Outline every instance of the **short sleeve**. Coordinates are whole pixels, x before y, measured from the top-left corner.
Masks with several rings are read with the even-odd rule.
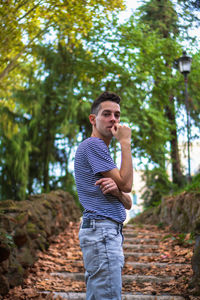
[[[117,168],[111,156],[107,146],[104,142],[104,141],[98,138],[91,138],[89,143],[88,143],[86,153],[88,161],[94,173],[95,174],[112,170],[113,169]]]

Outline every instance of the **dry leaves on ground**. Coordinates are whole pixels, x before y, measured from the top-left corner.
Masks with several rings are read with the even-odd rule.
[[[37,300],[45,299],[52,300],[54,291],[65,292],[72,291],[76,292],[85,291],[85,283],[80,281],[73,281],[68,278],[52,275],[52,273],[84,273],[81,251],[79,245],[78,236],[79,224],[71,222],[64,232],[55,238],[47,251],[43,252],[38,252],[38,260],[33,267],[29,269],[27,278],[25,279],[23,287],[16,287],[10,291],[8,295],[3,299],[10,300],[32,299]],[[126,262],[151,262],[152,264],[150,267],[138,268],[133,267],[126,263],[123,274],[138,275],[147,275],[163,277],[169,276],[175,278],[167,283],[156,283],[134,281],[123,285],[123,291],[132,293],[141,292],[145,294],[151,294],[158,295],[164,293],[174,294],[178,295],[187,293],[188,282],[192,275],[191,265],[192,249],[192,245],[179,244],[178,234],[171,233],[167,230],[161,231],[155,225],[154,229],[145,227],[143,228],[136,228],[133,230],[138,230],[138,237],[144,245],[146,239],[157,238],[156,243],[159,247],[156,253],[160,252],[158,256],[148,256],[144,254],[142,257],[135,257],[131,256],[126,259]],[[154,265],[156,263],[167,263],[167,267],[159,268]],[[182,263],[184,264],[180,269],[172,264]],[[57,297],[57,300],[62,298]]]

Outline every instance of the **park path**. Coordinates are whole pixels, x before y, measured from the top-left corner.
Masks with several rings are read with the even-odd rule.
[[[180,235],[172,233],[167,230],[159,229],[158,226],[152,226],[146,225],[142,226],[136,225],[126,225],[123,230],[124,236],[124,243],[125,265],[123,272],[123,300],[169,300],[200,299],[200,298],[187,295],[187,286],[192,274],[191,265],[192,249],[192,245],[187,244],[187,236],[184,240]],[[38,260],[35,264],[29,271],[23,287],[17,287],[11,290],[9,294],[4,299],[10,300],[31,299],[57,299],[80,300],[85,299],[85,292],[84,273],[81,250],[79,246],[78,237],[79,223],[70,223],[64,232],[57,236],[46,252],[38,252]]]

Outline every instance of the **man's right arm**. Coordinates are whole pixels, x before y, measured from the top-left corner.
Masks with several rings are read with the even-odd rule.
[[[121,165],[120,170],[116,168],[106,172],[101,173],[105,177],[109,177],[113,179],[114,180],[121,191],[126,193],[131,192],[132,188],[133,180],[133,167],[132,163],[131,144],[131,130],[128,126],[116,124],[112,129],[113,136],[115,136],[119,142],[121,146]]]

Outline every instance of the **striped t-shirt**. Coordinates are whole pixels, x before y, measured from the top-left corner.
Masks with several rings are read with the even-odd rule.
[[[80,202],[84,208],[84,217],[92,219],[104,219],[109,218],[118,222],[123,223],[126,217],[126,213],[125,209],[123,205],[118,199],[118,198],[110,194],[103,194],[99,186],[96,186],[95,183],[98,179],[103,178],[102,172],[109,171],[117,167],[111,157],[107,146],[104,141],[98,138],[94,137],[90,137],[82,142],[79,146],[76,152],[75,159],[75,177],[78,194]]]

